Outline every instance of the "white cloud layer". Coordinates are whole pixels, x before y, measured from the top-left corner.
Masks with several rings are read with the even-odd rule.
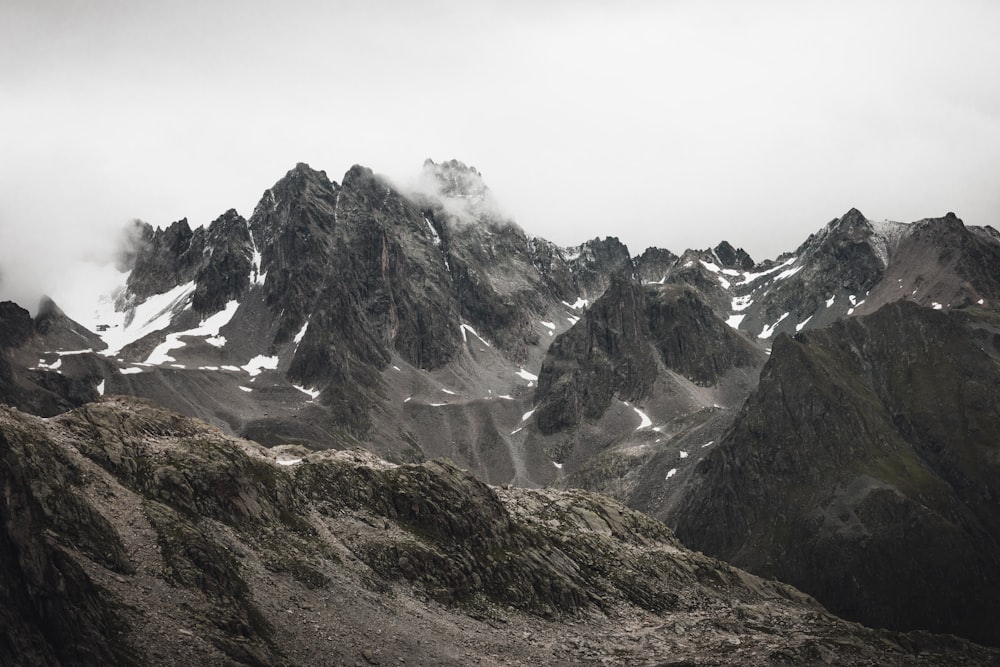
[[[728,239],[760,259],[791,249],[819,226],[855,205],[871,218],[911,220],[953,210],[971,224],[1000,224],[1000,39],[1000,3],[982,1],[710,2],[368,2],[205,2],[135,3],[7,0],[0,13],[0,298],[51,291],[62,266],[82,252],[98,254],[123,223],[136,216],[159,226],[187,216],[192,225],[206,224],[231,206],[248,216],[261,193],[297,162],[306,161],[338,180],[352,163],[362,163],[405,184],[427,158],[455,158],[478,167],[502,207],[526,230],[567,246],[598,235],[616,234],[636,253],[651,244],[679,251]]]

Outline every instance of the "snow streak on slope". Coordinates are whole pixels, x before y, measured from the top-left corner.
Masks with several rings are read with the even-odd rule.
[[[240,305],[234,300],[229,302],[223,310],[201,321],[198,327],[180,332],[168,334],[165,341],[156,347],[144,362],[150,364],[161,364],[176,361],[173,357],[168,354],[171,350],[182,347],[186,344],[180,338],[185,337],[206,337],[206,342],[220,348],[225,345],[226,338],[219,336],[219,330],[229,322]]]
[[[151,333],[168,327],[175,315],[190,306],[190,301],[196,287],[193,281],[174,288],[162,294],[151,296],[133,309],[131,317],[125,312],[115,312],[113,303],[110,299],[103,303],[105,310],[93,313],[92,321],[80,323],[99,334],[109,348],[102,353],[108,356],[115,355],[124,347]]]
[[[639,408],[633,407],[633,409],[640,418],[642,422],[636,428],[636,430],[640,430],[652,426],[652,422],[650,418],[642,411]]]
[[[787,318],[790,314],[789,312],[785,312],[780,318],[771,325],[763,327],[765,328],[758,334],[758,338],[765,339],[770,338],[774,333],[777,327],[783,320]]]

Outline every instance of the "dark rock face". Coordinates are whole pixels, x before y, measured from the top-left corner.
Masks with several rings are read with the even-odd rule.
[[[864,304],[858,308],[857,314],[872,313],[885,304],[902,298],[927,306],[954,308],[978,305],[981,300],[995,303],[1000,297],[1000,277],[995,269],[1000,263],[1000,239],[987,228],[966,227],[953,213],[943,218],[929,219],[911,223],[891,254],[884,279],[874,288]]]
[[[783,272],[769,273],[740,288],[738,293],[751,296],[755,306],[749,310],[741,328],[756,333],[769,325],[774,332],[795,332],[794,325],[825,311],[825,300],[836,295],[841,305],[836,317],[842,316],[847,309],[848,296],[855,297],[851,303],[864,301],[869,292],[882,280],[886,270],[885,254],[879,246],[885,241],[879,238],[870,222],[856,209],[852,209],[809,237],[795,252],[778,258],[778,262],[784,259],[797,259],[788,271],[796,271],[792,275],[778,279]],[[821,316],[816,323],[829,323],[830,319]]]
[[[11,302],[0,302],[0,402],[36,414],[47,416],[55,415],[97,398],[96,386],[103,376],[109,364],[91,354],[69,356],[64,359],[54,354],[46,355],[53,364],[57,360],[71,372],[67,374],[44,368],[32,368],[44,350],[59,346],[69,349],[79,349],[83,346],[101,347],[101,341],[96,336],[68,318],[50,300],[46,299],[40,305],[38,316],[33,320],[27,310]]]
[[[615,276],[633,277],[635,270],[628,248],[615,237],[605,237],[604,239],[596,238],[586,242],[577,249],[579,254],[568,262],[584,295],[591,298],[597,297],[608,289]]]
[[[712,250],[723,267],[736,270],[749,271],[754,267],[755,263],[746,251],[742,248],[736,249],[727,241],[723,241]]]
[[[997,447],[1000,442],[1000,406],[995,389],[1000,385],[1000,352],[989,340],[1000,324],[993,315],[980,320],[961,312],[942,313],[897,301],[872,315],[805,334],[777,339],[758,387],[719,446],[697,467],[698,482],[674,516],[678,533],[685,543],[761,574],[778,577],[808,591],[837,613],[876,626],[949,632],[992,644],[1000,644],[1000,516],[996,511],[1000,490]]]
[[[48,345],[70,350],[90,349],[95,350],[105,349],[106,345],[100,337],[71,319],[49,298],[45,297],[41,300],[34,322],[34,328],[37,333],[45,338]]]
[[[14,377],[14,370],[10,363],[8,350],[23,345],[34,333],[34,324],[29,312],[11,301],[0,302],[0,402],[6,403],[10,405],[17,405],[21,391]]]
[[[601,416],[615,396],[627,401],[639,401],[648,395],[661,364],[703,384],[714,383],[730,368],[751,366],[759,362],[761,353],[717,318],[693,289],[677,285],[647,285],[643,287],[626,278],[619,276],[614,278],[606,293],[593,304],[580,321],[551,345],[542,366],[535,396],[537,424],[542,433],[549,434]]]
[[[634,259],[634,263],[637,277],[641,283],[661,282],[678,260],[678,256],[666,249],[651,247],[646,249],[643,253]]]
[[[509,637],[503,658],[533,663],[576,662],[587,655],[632,661],[716,655],[718,664],[810,662],[835,653],[840,664],[900,663],[951,664],[996,660],[995,653],[953,639],[871,631],[829,616],[814,601],[785,585],[762,580],[683,548],[664,525],[595,494],[491,488],[445,461],[395,467],[362,451],[316,453],[290,467],[277,465],[270,451],[134,399],[116,398],[94,403],[48,422],[0,407],[0,567],[0,660],[11,665],[199,664],[300,665],[385,659],[455,665],[487,657],[486,650],[465,643],[463,656],[453,656],[461,639]],[[621,636],[622,622],[638,627],[652,618],[685,626],[684,646],[652,634],[639,648]],[[587,653],[566,646],[567,619],[587,618]],[[391,624],[393,631],[373,649],[370,629]],[[428,629],[456,627],[449,641]],[[698,624],[711,617],[714,630]]]
[[[579,322],[551,345],[539,375],[538,387],[535,393],[536,422],[543,433],[551,433],[576,425],[584,418],[595,419],[604,413],[614,396],[618,395],[627,400],[636,400],[647,394],[656,376],[655,359],[649,345],[649,327],[645,316],[644,299],[641,287],[624,277],[616,276],[603,296],[594,303]]]
[[[0,302],[0,350],[17,347],[24,344],[34,333],[34,323],[28,311],[11,301]]]
[[[230,210],[206,228],[198,228],[192,231],[186,219],[175,222],[165,229],[154,229],[144,222],[139,225],[127,287],[131,298],[140,301],[150,296],[168,291],[179,285],[193,281],[197,284],[191,305],[197,314],[207,315],[221,310],[229,300],[239,299],[248,290],[251,273],[251,252],[252,243],[247,222],[234,210]]]
[[[651,338],[665,366],[678,372],[699,384],[708,385],[719,381],[725,372],[735,367],[749,367],[761,362],[760,352],[745,339],[721,321],[695,291],[675,285],[661,287],[647,286],[644,290],[646,301],[646,314]]]
[[[146,223],[140,236],[139,246],[129,278],[128,289],[139,298],[143,298],[166,291],[177,285],[188,282],[193,279],[202,261],[204,245],[204,232],[196,234],[192,231],[186,218],[173,223],[165,229],[154,229]]]
[[[209,226],[206,234],[205,247],[207,254],[195,277],[196,287],[192,300],[192,307],[196,313],[209,314],[222,310],[229,301],[238,299],[246,293],[249,287],[252,271],[252,242],[247,221],[234,210],[230,209]]]
[[[102,515],[72,490],[82,483],[81,472],[59,448],[36,447],[29,432],[6,425],[0,432],[0,498],[0,590],[5,604],[0,605],[0,662],[7,665],[140,664],[137,656],[122,639],[122,631],[130,626],[124,615],[102,589],[91,579],[69,551],[75,547],[114,573],[127,574],[134,572],[116,532]]]

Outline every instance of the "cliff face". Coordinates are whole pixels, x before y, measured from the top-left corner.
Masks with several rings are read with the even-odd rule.
[[[991,311],[944,313],[897,301],[866,317],[842,322],[827,329],[777,339],[759,384],[719,446],[697,466],[693,488],[674,515],[678,533],[685,543],[766,576],[776,576],[809,592],[836,612],[871,625],[951,632],[993,644],[1000,643],[1000,537],[998,448],[1000,441],[1000,349],[996,345],[999,321]]]
[[[718,382],[732,368],[751,368],[762,363],[763,354],[720,320],[694,289],[679,285],[640,285],[624,277],[616,277],[602,297],[591,306],[581,320],[552,344],[543,363],[535,396],[537,426],[542,433],[553,433],[602,416],[616,396],[623,401],[641,401],[649,397],[657,377],[670,369],[698,384],[710,385]]]
[[[649,343],[649,326],[646,318],[642,288],[626,278],[618,277],[572,329],[558,338],[550,347],[539,376],[539,384],[535,392],[536,422],[543,433],[551,433],[576,425],[584,418],[595,419],[602,415],[616,394],[627,400],[638,400],[648,394],[656,375],[656,365]]]
[[[109,364],[88,354],[64,354],[45,352],[50,349],[78,349],[83,346],[98,346],[102,343],[97,336],[68,319],[51,301],[46,299],[40,305],[38,314],[33,320],[28,311],[11,302],[0,302],[0,403],[41,415],[54,415],[95,399],[100,395],[97,388],[103,374],[109,370]]]
[[[0,610],[0,659],[5,664],[62,665],[223,663],[301,665],[344,660],[496,664],[617,660],[713,659],[713,664],[780,664],[836,658],[842,664],[901,661],[927,665],[997,658],[995,654],[953,639],[876,632],[838,620],[791,587],[762,580],[681,547],[666,526],[599,495],[490,488],[444,460],[397,467],[362,451],[302,454],[286,447],[270,450],[136,400],[120,398],[93,403],[49,421],[0,408],[0,520],[0,586],[6,602]],[[575,619],[588,618],[586,635],[581,638]],[[372,628],[383,628],[385,636],[373,641]],[[681,633],[648,630],[681,627]]]

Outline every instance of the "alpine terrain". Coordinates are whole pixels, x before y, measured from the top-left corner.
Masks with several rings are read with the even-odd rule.
[[[563,248],[526,232],[504,214],[478,171],[457,161],[426,162],[417,189],[402,188],[362,166],[353,167],[337,182],[301,163],[266,190],[248,218],[231,209],[207,225],[131,223],[122,236],[119,289],[82,303],[0,304],[0,592],[0,663],[16,665],[125,664],[1000,664],[1000,232],[966,225],[952,213],[911,223],[869,220],[855,208],[824,225],[793,251],[759,263],[727,240],[707,249],[631,251],[613,236]]]

